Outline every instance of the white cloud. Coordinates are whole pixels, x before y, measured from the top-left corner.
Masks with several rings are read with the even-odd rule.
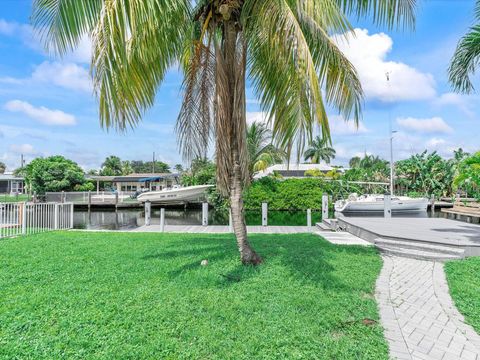
[[[247,112],[246,115],[246,120],[248,125],[250,125],[254,122],[261,123],[267,123],[268,121],[268,114],[265,112]]]
[[[406,129],[422,133],[450,133],[454,131],[443,119],[439,117],[434,117],[425,119],[421,119],[410,117],[405,118],[398,118],[397,123],[402,127]]]
[[[334,36],[333,39],[337,44],[340,49],[354,65],[359,75],[366,97],[370,99],[378,99],[384,102],[392,102],[404,100],[419,100],[430,99],[434,97],[436,93],[434,80],[432,75],[422,72],[404,63],[395,61],[387,60],[387,56],[392,49],[393,43],[391,37],[384,33],[380,33],[369,35],[368,30],[356,28],[354,32],[346,35],[346,39],[341,35]],[[389,73],[390,82],[387,82],[386,73]]]
[[[34,148],[31,144],[13,144],[10,146],[10,150],[15,153],[18,154],[22,154],[31,155],[36,154],[36,152]]]
[[[59,110],[52,110],[42,106],[40,107],[33,107],[30,103],[23,101],[17,100],[13,100],[6,103],[4,107],[7,110],[13,112],[19,112],[24,114],[31,118],[40,122],[46,125],[54,125],[67,126],[76,124],[76,120],[74,116]]]
[[[0,19],[0,34],[7,35],[13,35],[18,24],[9,22],[3,19]]]
[[[36,67],[32,75],[32,79],[36,81],[46,82],[50,82],[56,85],[70,89],[91,92],[92,88],[91,81],[87,70],[81,66],[73,63],[67,63],[51,62],[45,61]]]
[[[363,134],[369,132],[364,123],[360,121],[357,126],[353,120],[346,121],[340,116],[329,116],[329,121],[331,133],[333,135],[346,135]]]
[[[433,101],[433,104],[440,107],[445,106],[455,106],[466,115],[471,118],[475,115],[472,109],[471,103],[472,97],[458,94],[449,92],[451,93],[445,93],[441,95]]]

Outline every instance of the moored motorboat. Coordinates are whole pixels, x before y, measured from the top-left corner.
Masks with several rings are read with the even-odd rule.
[[[205,191],[214,185],[198,185],[196,186],[191,186],[185,187],[175,186],[171,188],[165,189],[158,191],[148,191],[141,194],[137,196],[137,200],[141,202],[145,202],[150,201],[151,203],[158,204],[174,205],[198,202],[201,202],[205,200]]]
[[[351,194],[347,200],[340,200],[335,203],[335,211],[345,213],[364,213],[383,212],[385,207],[384,200],[384,195],[377,194],[356,196],[356,194]],[[403,196],[392,196],[391,201],[391,209],[393,213],[415,213],[426,212],[429,202],[427,198],[414,198]]]

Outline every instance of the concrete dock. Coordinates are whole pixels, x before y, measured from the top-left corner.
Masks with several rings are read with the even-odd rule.
[[[398,243],[391,243],[397,245],[408,243],[411,245],[422,243],[426,246],[440,248],[441,246],[453,249],[463,250],[462,257],[469,256],[480,256],[480,226],[453,220],[441,218],[392,218],[388,219],[376,217],[345,217],[341,216],[338,220],[340,228],[373,243],[377,243],[379,239]]]
[[[225,226],[211,225],[207,226],[197,225],[165,225],[164,232],[175,233],[231,233],[229,226]],[[247,226],[247,232],[250,233],[282,234],[297,233],[306,233],[313,232],[317,230],[315,227],[299,226]],[[162,232],[160,225],[150,225],[148,226],[144,225],[130,231],[134,232]]]

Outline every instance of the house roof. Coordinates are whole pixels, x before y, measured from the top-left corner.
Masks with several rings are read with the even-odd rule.
[[[23,181],[24,179],[25,178],[14,176],[16,175],[10,174],[0,174],[0,181],[12,181],[10,180]]]

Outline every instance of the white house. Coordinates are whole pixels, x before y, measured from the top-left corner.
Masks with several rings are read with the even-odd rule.
[[[338,171],[343,172],[345,169],[332,166],[325,163],[313,164],[308,163],[306,164],[276,164],[267,168],[265,171],[255,174],[254,178],[257,179],[267,176],[276,172],[285,178],[300,178],[305,177],[305,171],[310,170],[319,170],[324,173],[328,172],[335,169]]]

